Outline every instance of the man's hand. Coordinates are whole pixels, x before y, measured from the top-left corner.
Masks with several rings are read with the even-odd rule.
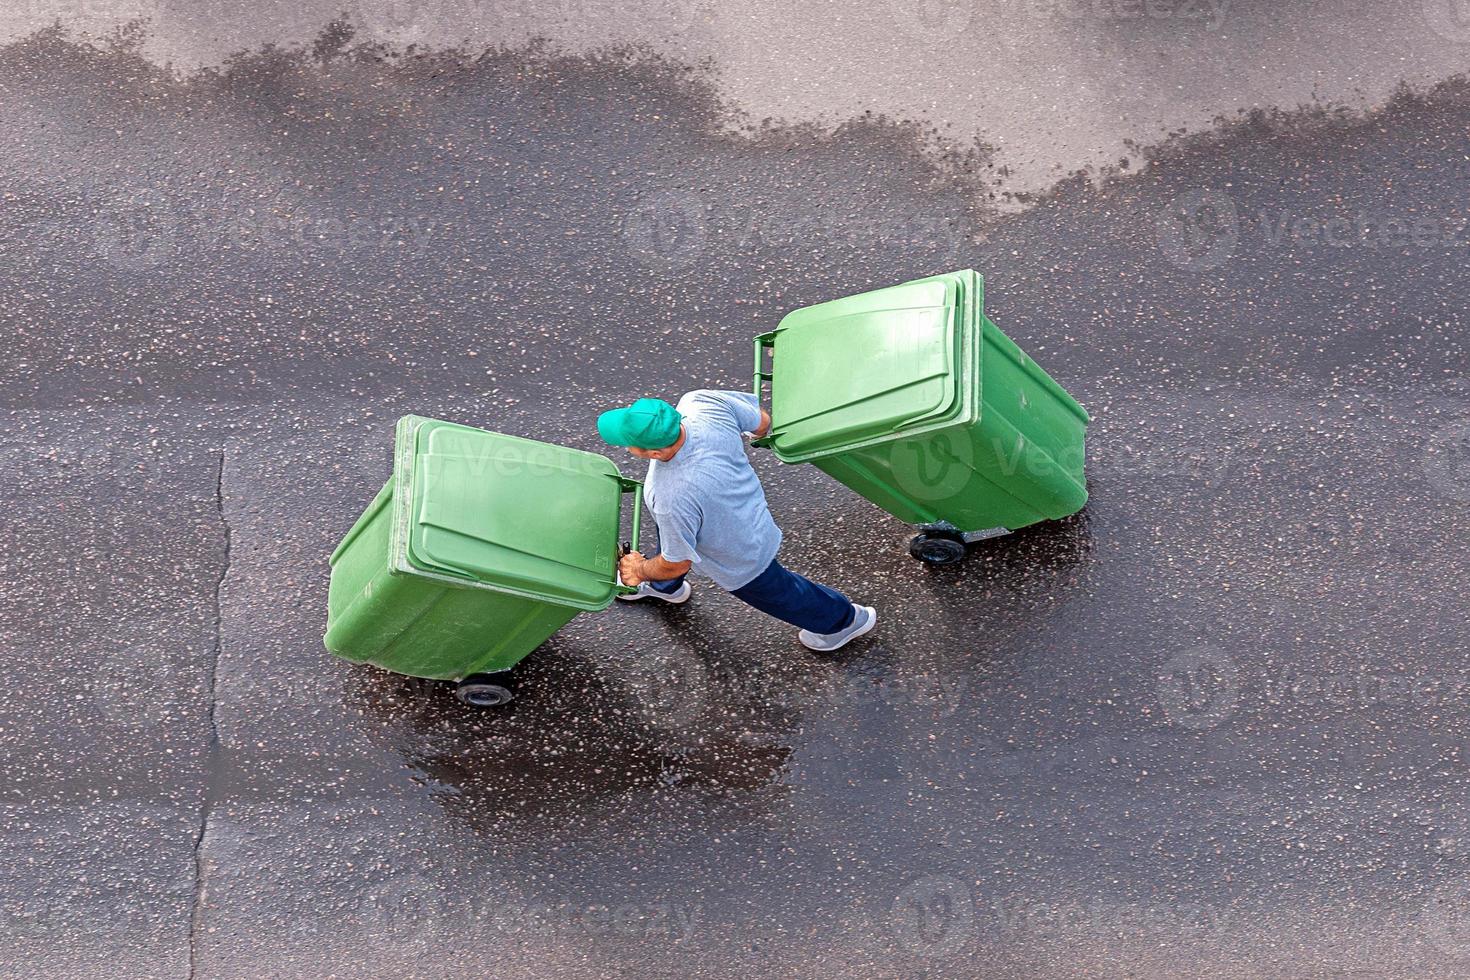
[[[673,580],[688,573],[693,565],[691,561],[671,562],[660,555],[650,559],[635,551],[622,557],[619,561],[618,567],[620,579],[624,585],[636,587],[646,581],[661,582]]]
[[[771,426],[771,416],[764,408],[760,408],[760,424],[756,430],[750,434],[757,440],[765,438],[769,433]]]
[[[618,566],[619,575],[622,583],[627,586],[634,587],[641,585],[644,580],[642,573],[642,567],[646,560],[639,552],[633,551],[620,558]]]

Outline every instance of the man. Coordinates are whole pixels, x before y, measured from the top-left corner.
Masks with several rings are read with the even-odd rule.
[[[639,590],[619,598],[684,603],[692,591],[684,577],[694,568],[749,605],[799,628],[799,641],[814,651],[831,652],[873,629],[877,619],[874,608],[854,604],[841,593],[786,570],[776,559],[782,535],[770,514],[761,484],[747,457],[742,433],[765,436],[771,420],[752,394],[699,389],[682,396],[676,408],[659,399],[643,398],[630,406],[603,413],[596,423],[603,440],[650,461],[643,496],[657,523],[659,554],[649,559],[636,551],[620,559],[620,581]]]

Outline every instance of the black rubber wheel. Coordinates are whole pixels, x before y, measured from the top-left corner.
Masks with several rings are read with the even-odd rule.
[[[962,560],[966,552],[964,541],[958,534],[952,534],[940,531],[927,531],[917,535],[911,540],[909,550],[911,556],[920,561],[934,565],[948,565]]]
[[[455,693],[458,700],[469,706],[479,708],[489,708],[502,706],[512,701],[515,695],[511,689],[498,682],[494,675],[478,674],[464,679],[457,684]]]

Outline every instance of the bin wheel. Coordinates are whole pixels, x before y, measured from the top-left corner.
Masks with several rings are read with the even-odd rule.
[[[454,692],[459,701],[471,707],[486,708],[503,706],[514,699],[514,692],[509,688],[497,682],[493,674],[476,674],[459,681]]]
[[[928,530],[917,535],[910,541],[909,552],[912,557],[927,564],[938,565],[952,564],[963,559],[966,550],[962,535],[958,532]]]

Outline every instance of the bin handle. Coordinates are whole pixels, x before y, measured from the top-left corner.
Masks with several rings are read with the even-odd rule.
[[[771,331],[754,338],[754,358],[753,391],[759,408],[764,390],[765,382],[773,381],[773,371],[765,371],[765,353],[769,350],[774,358],[774,344],[778,331]],[[770,444],[772,436],[769,431],[766,436],[752,441],[752,446],[764,447]]]
[[[638,548],[640,539],[641,520],[642,482],[620,477],[617,477],[622,493],[633,493],[633,506],[631,536],[631,542],[625,542],[619,550],[619,558]],[[618,575],[615,567],[613,582],[618,594],[631,594],[638,591],[637,587],[618,584]]]

